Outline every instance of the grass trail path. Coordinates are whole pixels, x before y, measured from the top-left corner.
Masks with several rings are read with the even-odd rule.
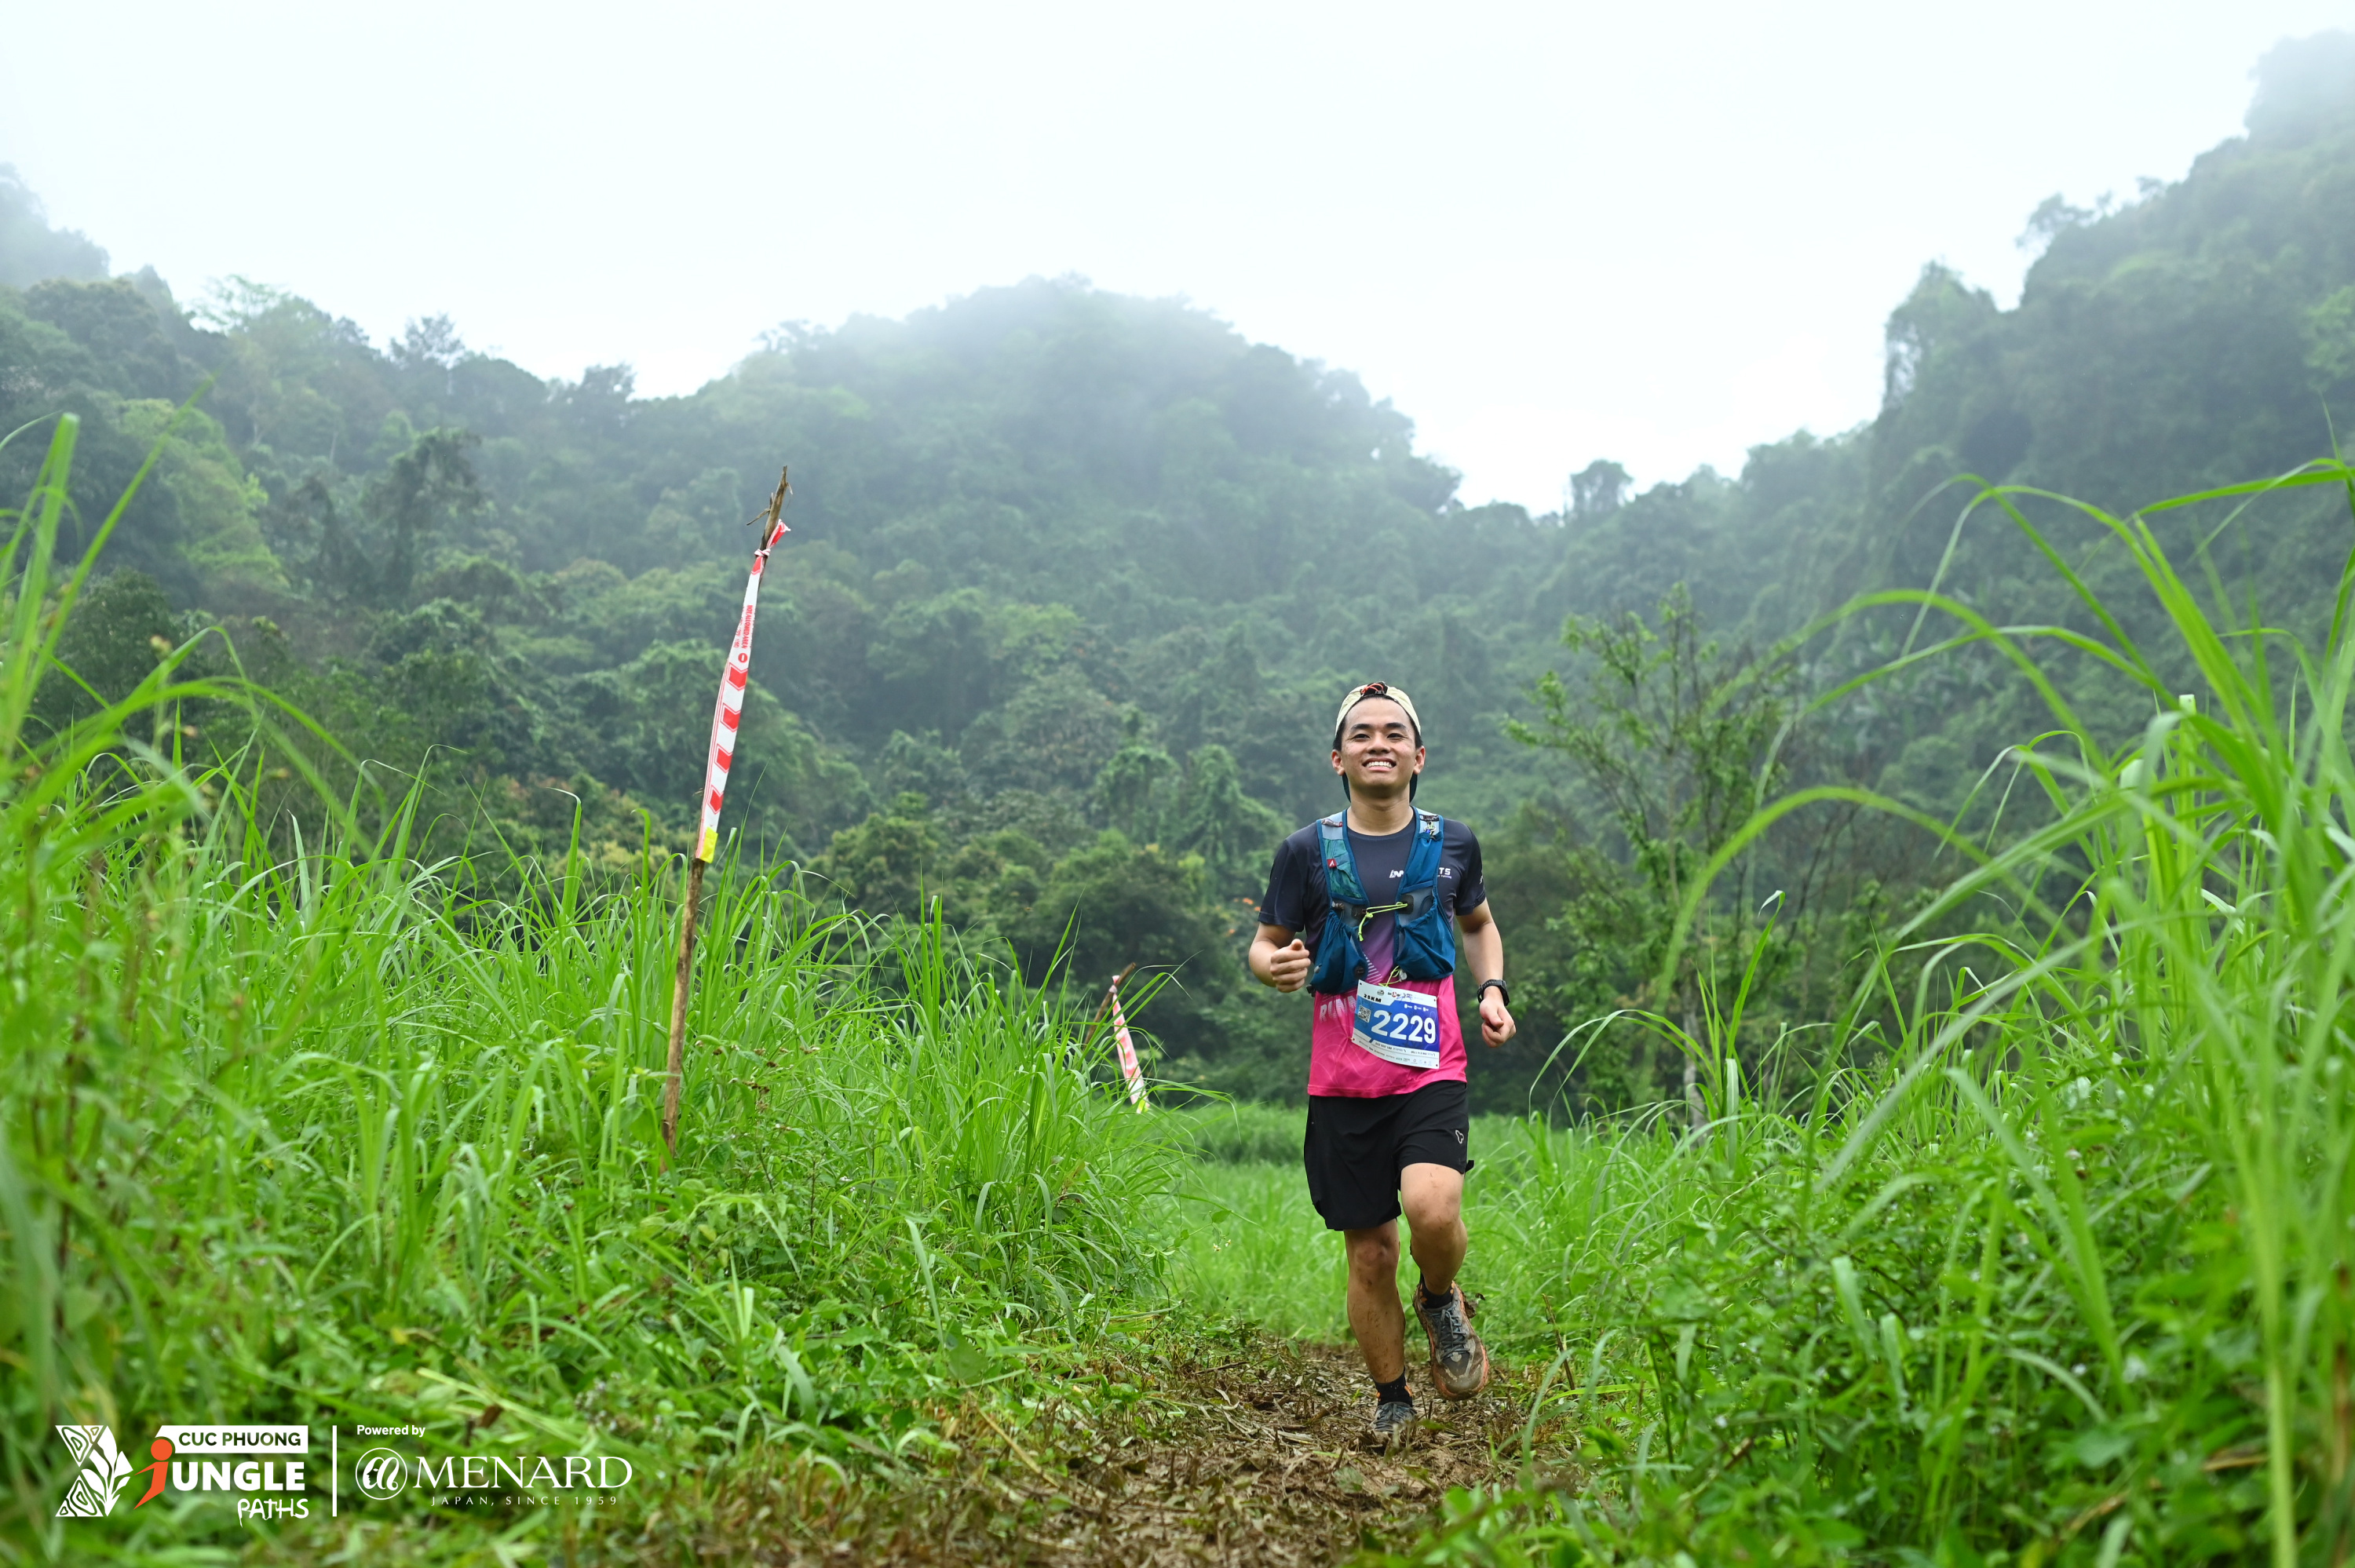
[[[1019,1564],[1048,1568],[1209,1566],[1226,1568],[1304,1568],[1343,1562],[1362,1545],[1410,1536],[1451,1487],[1483,1483],[1512,1468],[1528,1392],[1502,1369],[1487,1394],[1456,1404],[1423,1398],[1423,1428],[1410,1454],[1385,1459],[1359,1446],[1371,1401],[1355,1347],[1309,1344],[1251,1331],[1162,1358],[1138,1357],[1103,1368],[1142,1389],[1131,1422],[1072,1427],[1051,1406],[1018,1428],[968,1406],[953,1429],[963,1454],[954,1466],[887,1502],[841,1494],[831,1540],[811,1538],[827,1510],[801,1514],[794,1542],[762,1551],[758,1510],[733,1511],[742,1531],[724,1528],[699,1544],[706,1558],[783,1563],[805,1568],[828,1563]]]
[[[1175,1430],[1103,1448],[1074,1466],[1066,1493],[1074,1506],[1026,1534],[1038,1562],[1063,1567],[1095,1563],[1280,1565],[1330,1563],[1350,1554],[1368,1532],[1383,1537],[1429,1510],[1449,1487],[1489,1479],[1493,1444],[1510,1444],[1518,1424],[1514,1404],[1492,1394],[1452,1406],[1425,1397],[1423,1431],[1412,1453],[1391,1459],[1366,1453],[1359,1441],[1372,1404],[1357,1348],[1261,1340],[1224,1363],[1173,1365],[1163,1394],[1190,1407]]]

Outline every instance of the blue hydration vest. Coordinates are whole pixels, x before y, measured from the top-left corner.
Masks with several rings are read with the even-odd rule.
[[[1309,982],[1310,990],[1327,995],[1352,994],[1368,969],[1361,944],[1366,923],[1377,913],[1394,914],[1393,963],[1405,979],[1430,981],[1454,974],[1455,938],[1437,897],[1437,882],[1444,847],[1444,821],[1438,814],[1418,810],[1415,832],[1395,904],[1371,906],[1358,875],[1347,837],[1345,812],[1321,819],[1317,825],[1330,911],[1317,943]]]

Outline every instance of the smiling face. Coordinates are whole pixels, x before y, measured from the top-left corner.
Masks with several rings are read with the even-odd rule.
[[[1333,768],[1348,781],[1351,793],[1388,794],[1406,789],[1425,761],[1426,754],[1403,707],[1387,697],[1368,697],[1354,705],[1344,721],[1339,746],[1332,754]]]

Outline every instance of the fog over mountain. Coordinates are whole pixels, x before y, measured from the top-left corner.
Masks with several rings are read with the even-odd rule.
[[[1454,6],[1119,8],[1039,3],[989,13],[925,0],[879,8],[699,4],[672,16],[591,3],[553,29],[533,9],[425,2],[390,28],[371,14],[234,0],[197,28],[154,1],[30,9],[0,58],[0,145],[66,225],[99,238],[123,270],[153,264],[186,299],[241,275],[327,303],[385,343],[414,318],[449,314],[469,341],[547,377],[628,363],[645,391],[685,395],[724,371],[780,322],[900,316],[986,287],[1076,274],[1115,294],[1192,300],[1254,339],[1349,370],[1416,418],[1426,449],[1465,475],[1464,499],[1556,508],[1571,472],[1609,457],[1649,485],[1706,463],[1734,473],[1751,445],[1806,428],[1825,438],[1873,417],[1880,395],[1880,320],[1928,259],[2012,303],[2030,255],[2014,243],[2043,198],[2128,200],[2236,129],[2251,63],[2280,39],[2345,24],[2339,0],[1979,5],[1966,26],[1936,11],[1838,3],[1769,10],[1710,0],[1653,7]],[[234,174],[190,179],[160,150],[189,143]],[[169,48],[122,49],[123,29],[172,39]]]

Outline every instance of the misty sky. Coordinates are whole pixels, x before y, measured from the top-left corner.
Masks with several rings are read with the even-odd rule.
[[[293,289],[386,339],[410,317],[447,312],[467,339],[549,376],[627,361],[645,391],[684,391],[721,372],[774,323],[901,313],[987,284],[1075,271],[1118,291],[1188,297],[1255,337],[1353,370],[1418,421],[1425,448],[1465,471],[1465,496],[1553,507],[1570,471],[1611,456],[1647,481],[1740,465],[1745,447],[1806,427],[1828,434],[1870,416],[1880,393],[1881,322],[1928,259],[1943,258],[2010,302],[2026,260],[2013,241],[2043,196],[2133,195],[2137,176],[2180,177],[2194,154],[2238,130],[2254,59],[2278,39],[2355,24],[2355,0],[1987,0],[1976,5],[159,5],[132,1],[14,10],[0,58],[0,146],[63,224],[88,231],[124,270],[153,262],[186,301],[231,272]]]

